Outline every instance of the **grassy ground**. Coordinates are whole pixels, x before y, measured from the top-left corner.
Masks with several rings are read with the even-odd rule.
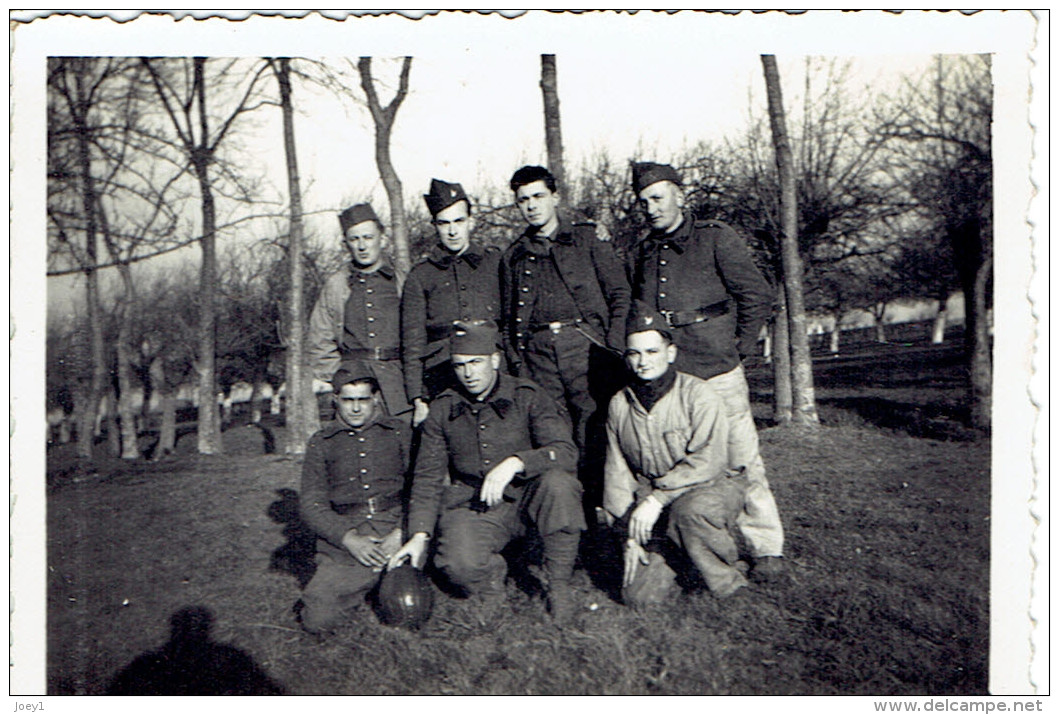
[[[731,601],[717,602],[704,592],[686,594],[667,608],[634,614],[597,587],[583,569],[574,573],[583,608],[579,628],[558,632],[550,625],[541,600],[508,582],[512,611],[493,627],[482,628],[468,602],[438,594],[434,615],[420,633],[382,627],[366,607],[341,631],[322,643],[300,631],[293,611],[306,554],[304,537],[292,524],[300,464],[282,456],[261,454],[261,433],[249,426],[226,431],[226,457],[181,456],[160,464],[99,464],[93,469],[73,468],[60,447],[50,453],[48,517],[48,689],[50,693],[100,693],[131,660],[168,642],[170,616],[189,606],[208,608],[214,618],[212,640],[236,647],[286,692],[299,694],[486,693],[524,694],[984,693],[987,687],[989,515],[989,442],[938,441],[840,420],[813,433],[767,428],[761,432],[766,467],[786,526],[791,581],[780,587],[753,587]]]

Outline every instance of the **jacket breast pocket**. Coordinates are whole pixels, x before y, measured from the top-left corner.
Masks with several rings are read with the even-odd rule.
[[[682,429],[676,429],[663,432],[663,438],[670,459],[675,462],[681,460],[688,452],[688,446],[690,439],[690,431]]]

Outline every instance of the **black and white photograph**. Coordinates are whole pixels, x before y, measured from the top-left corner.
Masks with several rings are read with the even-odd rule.
[[[1047,11],[172,11],[10,12],[10,700],[15,710],[153,707],[138,696],[741,696],[723,705],[759,711],[810,706],[827,712],[998,708],[1038,712],[1049,693]],[[332,710],[358,702],[326,698],[297,702]],[[270,712],[291,701],[254,699]]]

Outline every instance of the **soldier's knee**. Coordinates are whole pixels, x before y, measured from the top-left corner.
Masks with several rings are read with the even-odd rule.
[[[448,549],[443,551],[439,549],[435,564],[448,580],[455,585],[472,592],[476,584],[490,577],[491,554],[483,553],[470,549]]]
[[[583,487],[580,482],[573,473],[565,470],[556,469],[543,472],[538,478],[540,483],[538,487],[539,493],[547,495],[569,496],[580,499]]]
[[[300,615],[301,626],[305,631],[317,635],[322,635],[332,632],[339,625],[341,618],[341,613],[337,603],[329,603],[314,599],[303,597]]]

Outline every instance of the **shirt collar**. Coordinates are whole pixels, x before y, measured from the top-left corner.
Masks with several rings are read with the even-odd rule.
[[[658,231],[652,230],[645,239],[645,243],[651,242],[651,247],[659,245],[666,242],[670,243],[674,250],[680,255],[684,252],[686,244],[690,238],[693,221],[690,215],[685,212],[682,222],[678,228],[671,233],[665,233]]]
[[[468,411],[476,413],[487,406],[492,408],[501,419],[505,418],[508,411],[514,403],[513,384],[510,379],[504,379],[503,373],[498,373],[496,382],[487,398],[479,402],[470,396],[460,388],[452,390],[459,396],[450,409],[450,421],[456,419]]]
[[[463,253],[457,256],[449,251],[441,245],[437,243],[428,256],[428,260],[439,268],[447,268],[457,261],[462,260],[468,264],[472,269],[476,269],[482,260],[482,255],[475,250],[473,246],[469,246]]]
[[[369,271],[365,271],[359,268],[356,264],[351,262],[351,278],[357,276],[357,274],[367,275],[378,274],[389,280],[393,279],[395,275],[395,271],[392,265],[387,259],[383,258],[376,269]]]

